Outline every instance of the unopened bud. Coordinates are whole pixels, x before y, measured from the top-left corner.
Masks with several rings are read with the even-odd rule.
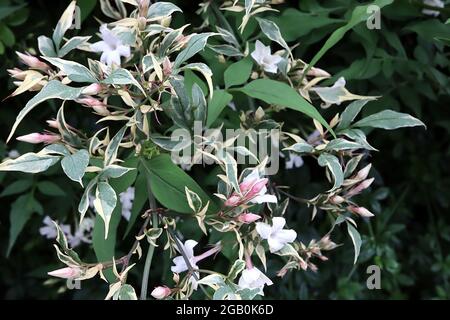
[[[101,84],[97,83],[93,83],[82,90],[82,94],[91,96],[92,95],[96,95],[102,91],[103,87]]]
[[[232,207],[237,206],[241,199],[238,195],[233,195],[225,201],[225,206]]]
[[[336,195],[330,198],[330,202],[333,204],[341,204],[346,201],[345,198],[344,198],[340,196]]]
[[[16,53],[21,61],[25,64],[32,68],[40,70],[45,71],[49,70],[50,68],[47,64],[41,61],[37,58],[29,54],[24,54],[16,51]]]
[[[30,134],[18,137],[17,138],[18,141],[20,141],[34,144],[43,143],[50,144],[56,142],[60,140],[60,136],[51,134],[32,133]]]
[[[351,197],[360,193],[364,190],[366,189],[373,183],[374,179],[375,178],[373,178],[365,180],[349,191],[346,195],[347,197]]]
[[[81,274],[81,269],[76,267],[67,267],[65,268],[64,268],[48,272],[48,275],[55,277],[67,279],[71,279],[79,277]]]
[[[57,121],[55,120],[48,120],[46,121],[48,125],[48,126],[52,128],[59,129],[59,125]]]
[[[372,213],[367,209],[363,207],[348,206],[348,210],[359,215],[363,217],[369,218],[374,216],[374,214]]]
[[[245,224],[249,224],[254,222],[262,218],[261,216],[251,213],[244,213],[240,215],[237,218],[238,221],[243,223]]]
[[[372,164],[370,164],[368,165],[359,171],[358,172],[355,179],[362,180],[366,179],[371,169]]]
[[[156,299],[163,299],[167,297],[171,294],[171,289],[166,286],[157,286],[159,287],[155,287],[153,291],[151,292],[151,296],[152,296]]]

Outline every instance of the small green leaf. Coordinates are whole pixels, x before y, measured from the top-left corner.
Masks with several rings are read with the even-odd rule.
[[[9,159],[4,162],[0,164],[0,171],[20,171],[26,173],[38,173],[46,171],[50,167],[57,163],[61,158],[58,156],[54,156],[46,154],[27,153],[15,159]]]
[[[34,182],[30,179],[26,179],[28,180],[23,179],[25,180],[18,180],[5,187],[5,188],[0,195],[0,197],[3,197],[22,193],[30,189],[33,183]]]
[[[86,150],[78,150],[75,154],[66,156],[62,159],[61,164],[63,170],[68,177],[73,181],[80,183],[81,186],[83,186],[82,179],[85,173],[86,169],[89,164],[89,152]]]
[[[318,161],[319,165],[323,167],[327,167],[333,176],[334,180],[334,185],[332,189],[335,189],[341,186],[343,182],[344,178],[344,176],[343,171],[338,158],[335,156],[327,153],[323,153],[319,156]]]
[[[66,194],[58,185],[50,181],[42,181],[37,184],[37,187],[40,192],[45,195],[53,197],[65,196]]]
[[[208,38],[216,34],[213,33],[202,33],[200,34],[193,34],[190,38],[187,44],[185,49],[179,53],[174,63],[174,68],[179,68],[182,63],[186,61],[205,48]]]
[[[347,229],[350,236],[352,240],[354,247],[354,264],[356,264],[358,257],[360,253],[361,243],[362,243],[360,234],[359,233],[355,227],[349,222],[347,220]]]
[[[226,106],[230,103],[233,98],[233,96],[227,92],[223,90],[215,90],[212,98],[209,102],[208,105],[207,126],[209,127],[216,121],[220,114]]]
[[[253,66],[253,60],[247,57],[229,66],[225,72],[224,77],[225,82],[225,86],[227,89],[233,86],[241,85],[247,82],[250,77]]]

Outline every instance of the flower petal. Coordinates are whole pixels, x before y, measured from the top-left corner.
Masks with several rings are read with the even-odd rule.
[[[276,196],[267,194],[263,195],[259,195],[252,199],[250,202],[255,203],[261,204],[264,203],[277,203],[277,199]]]
[[[265,223],[261,222],[257,222],[256,225],[256,230],[262,239],[268,239],[272,231],[272,230],[271,226]]]
[[[274,217],[272,220],[272,227],[274,232],[277,231],[282,230],[284,227],[286,223],[286,220],[282,217]]]
[[[184,244],[184,249],[186,256],[190,259],[194,257],[193,249],[198,243],[197,241],[193,240],[186,240]]]
[[[171,271],[175,273],[180,273],[188,270],[188,268],[183,257],[182,256],[178,256],[173,259],[173,262],[175,265],[171,267]]]

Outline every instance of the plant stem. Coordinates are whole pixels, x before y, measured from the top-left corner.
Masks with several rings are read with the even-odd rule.
[[[149,243],[149,246],[145,263],[142,282],[140,300],[146,300],[147,298],[149,274],[153,258],[155,247],[154,243]],[[151,209],[150,215],[152,215],[152,226],[153,228],[157,227],[158,223],[158,215],[154,212],[157,208],[155,199],[152,192],[150,182],[150,178],[146,170],[147,184],[148,200],[150,207],[150,211]],[[145,168],[144,160],[141,161]]]

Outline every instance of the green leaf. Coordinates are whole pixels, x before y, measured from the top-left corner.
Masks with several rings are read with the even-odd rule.
[[[404,127],[409,127],[422,126],[426,127],[423,122],[407,114],[394,111],[390,110],[385,110],[378,113],[369,116],[357,122],[352,126],[357,127],[367,127],[380,128],[388,130],[391,130]]]
[[[89,152],[86,150],[78,150],[75,154],[66,156],[62,159],[61,164],[63,170],[68,177],[73,181],[80,183],[81,186],[83,186],[82,179],[89,164]]]
[[[215,90],[212,98],[209,102],[208,105],[207,126],[210,127],[216,120],[225,107],[230,103],[233,98],[233,96],[227,92],[223,90]]]
[[[50,181],[43,181],[38,183],[37,187],[40,192],[45,195],[53,197],[65,196],[66,194],[58,185]]]
[[[72,1],[63,14],[58,22],[58,23],[53,33],[52,37],[54,42],[57,49],[59,49],[59,47],[66,31],[69,30],[72,25],[76,7],[76,1]]]
[[[202,63],[190,63],[192,64],[185,65],[182,69],[182,70],[189,69],[191,70],[200,72],[204,77],[207,82],[209,91],[212,95],[213,91],[213,87],[212,76],[213,74],[211,70],[206,64]]]
[[[78,63],[71,61],[65,60],[58,58],[46,57],[42,58],[46,60],[61,70],[65,74],[67,75],[69,79],[75,82],[83,82],[94,83],[98,81],[95,76],[89,69],[82,65]]]
[[[360,234],[359,233],[355,227],[349,222],[347,220],[347,227],[348,233],[350,236],[352,240],[354,247],[354,264],[356,264],[358,257],[360,253],[361,243],[362,243]]]
[[[56,80],[51,80],[53,81],[48,82],[46,86],[42,88],[42,90],[30,100],[20,112],[16,119],[14,124],[8,137],[7,142],[11,139],[20,123],[27,114],[32,111],[34,107],[43,102],[50,99],[73,100],[77,99],[81,94],[84,88],[74,88],[67,86]]]
[[[4,24],[0,24],[0,38],[3,43],[8,47],[10,47],[14,45],[15,43],[15,38],[14,34],[9,27]]]
[[[151,188],[155,197],[163,206],[180,213],[192,213],[192,212],[185,198],[185,187],[198,194],[204,204],[205,203],[210,202],[210,204],[208,212],[215,213],[218,209],[208,196],[196,182],[187,174],[181,169],[173,163],[169,155],[164,154],[156,157],[150,160],[142,160],[145,172],[149,175]]]
[[[58,57],[62,58],[63,57],[73,50],[86,43],[91,37],[89,36],[86,37],[82,36],[75,36],[77,37],[73,37],[66,42],[59,51],[58,53]]]
[[[341,118],[339,123],[337,127],[338,130],[344,129],[349,127],[353,121],[360,112],[365,105],[371,100],[357,100],[348,105],[342,114],[340,118]]]
[[[135,290],[132,286],[128,284],[125,284],[121,286],[119,293],[119,300],[138,300]]]
[[[350,20],[343,26],[334,31],[327,40],[323,46],[319,51],[313,58],[307,68],[303,74],[307,74],[310,69],[315,66],[318,61],[333,47],[345,36],[345,34],[359,23],[367,21],[371,14],[369,10],[367,10],[369,6],[375,5],[379,7],[380,9],[387,5],[392,4],[394,0],[377,0],[365,5],[357,6],[353,11]]]
[[[335,156],[327,153],[323,153],[319,156],[318,160],[318,164],[323,167],[327,167],[333,176],[334,180],[334,185],[332,189],[333,190],[340,187],[343,183],[344,177],[343,171],[338,158]]]
[[[150,6],[148,11],[147,18],[150,19],[155,20],[172,15],[175,12],[182,12],[182,11],[179,7],[172,3],[168,2],[156,2]]]
[[[186,61],[205,48],[208,38],[216,34],[213,33],[202,33],[200,34],[195,34],[191,36],[184,50],[180,52],[175,60],[174,65],[175,69],[181,66],[182,63]]]
[[[114,256],[115,258],[115,249],[117,234],[117,229],[121,219],[121,204],[119,203],[116,207],[112,215],[109,224],[107,237],[105,234],[105,224],[102,218],[98,214],[96,217],[95,224],[93,232],[93,247],[98,261],[111,261]],[[112,282],[116,280],[116,278],[111,269],[109,269],[104,271],[104,274],[108,281]]]
[[[298,153],[311,153],[314,151],[314,147],[306,142],[305,141],[302,141],[297,143],[283,150],[289,150]]]
[[[244,260],[236,260],[232,266],[227,276],[227,278],[231,281],[233,281],[238,275],[240,273],[244,270],[246,265]]]
[[[129,71],[125,69],[120,68],[115,70],[106,78],[101,82],[105,84],[122,85],[127,85],[131,84],[135,86],[145,95],[147,94],[140,84],[133,76]]]
[[[46,171],[50,167],[57,163],[61,158],[58,156],[54,156],[46,154],[27,153],[15,159],[10,159],[0,164],[0,171],[19,171],[27,173],[38,173]]]
[[[276,23],[272,21],[260,18],[256,18],[263,33],[271,40],[276,42],[282,46],[290,55],[291,51],[288,45],[281,34],[280,30]]]
[[[10,231],[9,242],[6,256],[9,256],[10,252],[23,228],[34,212],[36,212],[36,201],[31,193],[20,196],[12,205],[10,213]]]
[[[105,231],[105,239],[107,238],[109,229],[109,225],[113,212],[116,207],[117,201],[117,197],[116,193],[112,187],[110,186],[108,182],[102,181],[97,184],[96,195],[94,202],[94,206],[97,212],[104,221]]]
[[[107,147],[107,148],[105,152],[105,156],[104,165],[107,166],[115,162],[117,157],[118,150],[127,129],[125,125],[111,140]]]
[[[0,197],[3,197],[22,193],[30,189],[33,183],[34,182],[30,179],[26,179],[28,180],[23,179],[25,180],[19,180],[15,181],[7,186],[5,188],[0,195]]]
[[[247,82],[250,77],[253,66],[253,60],[247,57],[229,66],[225,72],[224,77],[225,82],[225,86],[227,89],[233,86],[237,85],[241,85]]]
[[[328,143],[325,149],[327,151],[333,151],[350,150],[354,150],[364,148],[361,144],[341,138],[338,138],[333,140]]]
[[[282,82],[268,79],[259,79],[253,81],[242,88],[236,89],[253,98],[265,101],[266,103],[273,104],[289,108],[301,112],[318,121],[323,125],[334,135],[333,131],[327,122],[323,118],[314,106],[313,106],[292,88],[288,85]]]
[[[45,57],[54,57],[57,55],[56,53],[52,39],[49,38],[45,36],[39,36],[38,39],[38,45],[40,53]]]

